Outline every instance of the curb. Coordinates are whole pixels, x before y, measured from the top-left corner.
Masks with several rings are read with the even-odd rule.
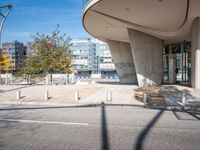
[[[76,107],[93,106],[99,106],[103,104],[103,105],[112,106],[132,106],[143,107],[144,109],[144,105],[133,104],[119,103],[102,102],[84,102],[70,103],[66,104],[68,103],[57,103],[41,102],[28,102],[20,101],[16,101],[10,102],[12,101],[8,101],[6,102],[0,102],[0,105],[19,105],[36,106],[51,106],[66,107],[64,106],[69,107]]]

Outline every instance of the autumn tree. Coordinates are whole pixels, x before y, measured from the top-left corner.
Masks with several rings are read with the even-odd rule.
[[[8,82],[8,79],[7,75],[10,71],[11,72],[14,67],[14,62],[11,58],[10,60],[10,56],[7,54],[2,54],[2,56],[0,62],[0,69],[2,74],[2,72],[6,73],[6,77],[5,84],[9,83]]]
[[[55,31],[53,31],[50,35],[37,33],[33,38],[34,40],[32,44],[33,51],[27,58],[27,59],[24,64],[24,68],[20,71],[25,75],[33,77],[33,76],[37,75],[41,76],[46,75],[46,76],[50,74],[50,81],[52,84],[52,74],[55,73],[65,73],[70,74],[72,73],[71,64],[72,57],[70,53],[70,49],[71,45],[70,42],[70,38],[64,34],[65,35],[60,35],[60,32],[57,27]]]

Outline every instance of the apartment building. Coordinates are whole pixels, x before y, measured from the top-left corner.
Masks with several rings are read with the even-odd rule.
[[[117,73],[116,72],[115,66],[112,60],[111,54],[107,44],[101,41],[94,39],[87,38],[83,39],[76,39],[72,40],[72,45],[71,50],[73,58],[72,65],[73,67],[76,71],[76,77],[79,78],[100,78],[117,79],[118,77]]]
[[[14,63],[13,66],[14,66],[11,70],[15,71],[20,68],[22,67],[22,63],[26,57],[26,46],[23,45],[25,44],[18,42],[20,41],[14,41],[10,42],[3,42],[2,45],[2,54],[7,54],[11,57],[9,58],[12,59]]]

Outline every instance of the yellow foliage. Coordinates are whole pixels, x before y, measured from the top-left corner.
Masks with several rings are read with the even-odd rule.
[[[11,59],[10,60],[10,56],[7,54],[3,54],[0,62],[0,69],[6,71],[7,71],[15,66],[14,65],[13,63],[15,62]]]

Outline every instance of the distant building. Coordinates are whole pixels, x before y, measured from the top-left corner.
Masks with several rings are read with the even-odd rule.
[[[32,47],[33,43],[34,42],[27,42],[26,47],[27,52],[33,52],[34,50],[33,49],[33,45]]]
[[[112,57],[111,56],[110,51],[106,43],[100,41],[95,39],[91,39],[87,38],[89,39],[80,39],[72,40],[72,42],[73,46],[72,46],[71,50],[73,57],[72,65],[73,67],[76,71],[76,77],[79,78],[106,78],[113,79],[118,78],[114,64],[112,61]]]
[[[14,70],[13,71],[18,69],[22,67],[22,62],[25,60],[26,56],[26,48],[23,43],[21,43],[18,41],[15,41],[11,42],[3,42],[2,45],[2,54],[7,54],[11,57],[9,58],[12,59],[14,63],[14,67],[10,70]]]

